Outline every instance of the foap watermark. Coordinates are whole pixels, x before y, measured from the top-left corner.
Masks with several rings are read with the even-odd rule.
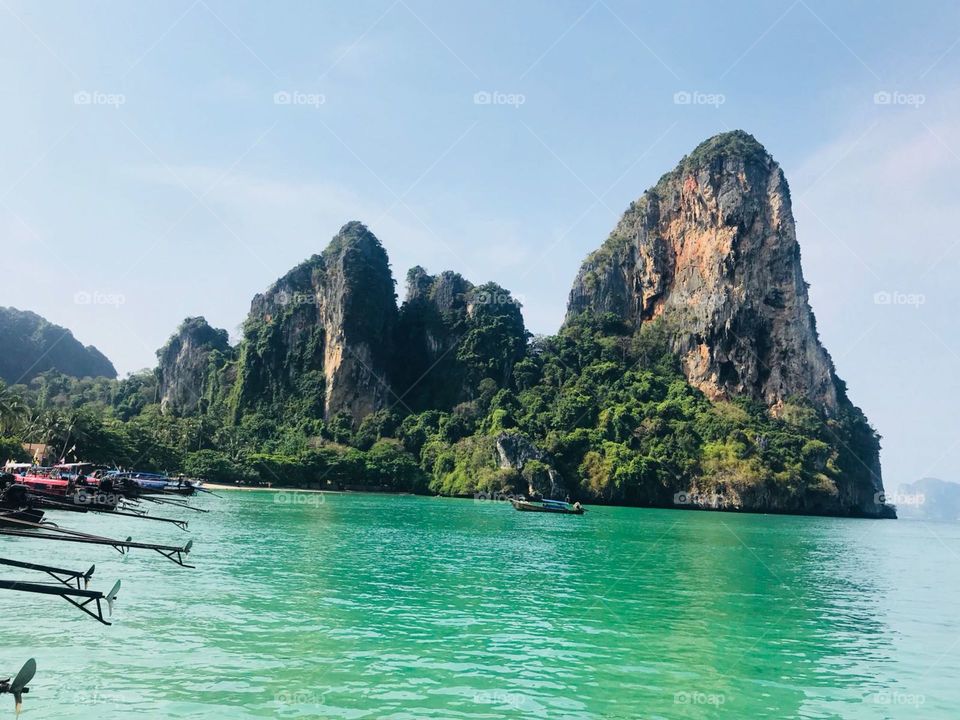
[[[126,299],[123,294],[110,292],[81,290],[75,293],[73,297],[74,304],[81,305],[111,306],[117,308],[125,304]]]
[[[474,297],[473,302],[480,305],[507,305],[509,304],[523,306],[523,296],[515,296],[509,293],[488,292],[484,291],[479,293]]]
[[[682,90],[673,93],[673,102],[677,105],[699,105],[712,106],[718,108],[726,102],[726,98],[724,94],[718,93],[710,93],[698,91],[690,91]]]
[[[276,299],[278,304],[284,306],[315,305],[319,304],[319,294],[315,293],[281,291],[277,294]]]
[[[927,302],[925,295],[917,293],[909,293],[898,291],[879,291],[873,294],[874,304],[881,305],[909,306],[918,309]]]
[[[516,493],[506,493],[499,491],[493,491],[491,492],[479,492],[474,494],[474,498],[475,502],[511,502],[515,500],[525,499]]]
[[[522,708],[525,700],[524,696],[518,693],[514,693],[500,690],[492,690],[490,691],[480,691],[475,694],[474,701],[477,704],[505,706],[518,710]]]
[[[518,108],[526,102],[525,95],[518,93],[509,93],[498,91],[479,91],[473,94],[473,103],[476,105],[503,105]]]
[[[682,505],[705,506],[712,507],[725,505],[726,501],[724,495],[713,493],[702,493],[681,491],[674,494],[673,501],[674,505]]]
[[[325,504],[325,496],[323,492],[287,491],[274,492],[274,504],[287,505],[316,507]]]
[[[884,690],[873,694],[871,697],[872,703],[880,705],[900,705],[918,707],[924,704],[926,699],[923,694],[913,693],[908,693],[895,690]]]
[[[119,704],[135,702],[139,699],[139,695],[130,691],[120,691],[112,686],[107,686],[104,682],[89,676],[85,682],[76,682],[63,685],[59,688],[64,695],[71,698],[72,703],[79,705],[88,705]]]
[[[278,692],[274,696],[274,701],[284,707],[294,707],[317,706],[324,705],[325,699],[323,695],[318,695],[308,691],[297,691],[286,690]]]
[[[919,507],[925,504],[925,495],[922,493],[907,493],[895,492],[891,493],[883,492],[879,492],[874,495],[874,500],[877,505],[882,505],[891,504],[900,507]]]
[[[294,90],[282,90],[274,93],[273,98],[274,105],[293,106],[303,106],[312,107],[316,110],[326,103],[326,96],[321,93],[311,93]]]
[[[724,705],[726,701],[726,696],[721,693],[710,693],[699,691],[682,691],[674,693],[674,704],[683,705],[710,705],[718,707]]]
[[[89,106],[106,106],[115,108],[119,108],[126,103],[126,96],[121,93],[111,93],[100,91],[81,90],[74,93],[73,98],[74,105]]]
[[[907,93],[899,91],[892,91],[882,90],[874,93],[873,98],[874,105],[883,105],[906,106],[918,108],[925,103],[926,99],[925,94],[915,93]]]
[[[125,496],[115,493],[110,493],[98,491],[79,490],[75,496],[76,504],[85,505],[116,506],[124,500]]]

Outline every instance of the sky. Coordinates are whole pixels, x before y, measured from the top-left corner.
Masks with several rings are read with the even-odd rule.
[[[796,0],[733,3],[581,1],[428,2],[421,0],[273,3],[179,0],[137,3],[0,0],[0,135],[0,244],[4,266],[0,304],[35,311],[106,353],[122,374],[155,365],[155,353],[185,317],[201,315],[236,338],[253,295],[324,246],[348,220],[363,220],[386,247],[401,297],[406,270],[419,263],[430,271],[456,270],[475,283],[495,280],[521,298],[526,325],[535,333],[555,333],[563,319],[566,297],[582,259],[604,240],[625,208],[703,139],[739,127],[755,135],[781,164],[790,182],[806,280],[821,336],[853,398],[881,434],[887,489],[927,475],[960,481],[960,435],[955,408],[960,382],[957,194],[960,159],[960,4],[930,0],[920,3]]]

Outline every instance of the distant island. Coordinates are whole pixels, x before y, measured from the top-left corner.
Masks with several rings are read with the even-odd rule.
[[[54,453],[96,462],[186,473],[220,482],[259,482],[320,488],[372,489],[489,497],[502,493],[565,497],[589,503],[891,518],[895,509],[883,499],[878,435],[850,399],[819,339],[802,272],[787,180],[776,162],[750,134],[736,130],[705,141],[628,208],[606,241],[584,261],[570,294],[565,323],[556,336],[531,337],[512,293],[494,282],[476,284],[455,273],[410,269],[400,307],[387,254],[371,230],[356,220],[344,225],[325,249],[291,270],[253,300],[238,346],[200,317],[187,318],[158,353],[158,368],[118,381],[107,359],[83,365],[49,364],[30,376],[2,375],[11,385],[0,390],[0,450],[14,458],[22,442],[45,444]],[[41,348],[21,339],[19,353],[39,355]],[[17,340],[3,324],[0,337],[7,349]]]
[[[901,484],[893,497],[886,498],[887,502],[891,502],[896,505],[898,513],[901,517],[915,519],[951,522],[960,521],[960,484],[926,476],[912,483]]]
[[[117,378],[117,373],[111,362],[95,347],[82,345],[69,330],[49,322],[35,313],[8,307],[0,307],[0,380],[7,384],[28,383],[43,372],[52,371],[75,378],[88,377]]]

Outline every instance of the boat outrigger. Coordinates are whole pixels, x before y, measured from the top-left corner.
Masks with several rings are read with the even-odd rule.
[[[519,511],[581,515],[586,511],[578,501],[572,504],[564,501],[552,500],[545,499],[538,501],[530,501],[522,499],[510,499],[514,508]]]
[[[153,550],[182,567],[191,568],[196,567],[186,563],[185,558],[191,551],[193,544],[192,539],[182,546],[134,542],[130,536],[123,540],[89,534],[63,528],[50,524],[38,524],[7,517],[7,521],[19,526],[18,528],[0,528],[0,536],[11,536],[35,539],[109,546],[115,548],[121,555],[126,554],[132,549],[142,549]],[[41,530],[46,532],[35,532]]]
[[[46,573],[60,584],[43,583],[15,580],[0,579],[0,589],[32,593],[58,596],[105,625],[112,625],[103,616],[102,600],[107,603],[108,613],[112,616],[112,608],[122,583],[119,579],[108,593],[86,589],[93,574],[95,566],[84,572],[0,558],[0,565]]]
[[[22,708],[22,695],[29,692],[28,684],[32,681],[37,669],[36,661],[31,658],[26,662],[13,680],[7,679],[0,680],[0,694],[10,693],[14,696],[15,706],[15,712],[18,716]]]

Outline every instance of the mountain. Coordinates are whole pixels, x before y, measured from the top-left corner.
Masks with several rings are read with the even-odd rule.
[[[192,317],[184,320],[177,331],[157,353],[158,361],[157,372],[161,409],[165,414],[188,415],[204,408],[213,389],[210,384],[216,382],[216,372],[233,357],[234,352],[229,343],[227,330],[212,328],[203,317]]]
[[[432,274],[418,266],[409,271],[400,308],[388,257],[378,238],[359,221],[346,223],[323,251],[298,265],[253,299],[238,347],[230,348],[224,331],[211,328],[202,318],[188,318],[159,354],[157,377],[163,411],[171,415],[205,414],[206,452],[221,452],[217,467],[258,473],[265,480],[378,487],[451,494],[540,493],[595,503],[865,517],[895,517],[895,509],[885,501],[879,460],[880,438],[848,395],[818,334],[803,275],[787,180],[769,153],[751,135],[735,130],[705,141],[630,206],[604,243],[584,261],[571,290],[564,325],[556,335],[531,338],[512,293],[494,282],[477,284],[450,270]]]
[[[508,291],[494,282],[476,286],[455,272],[445,271],[433,277],[418,265],[408,272],[405,299],[400,309],[395,345],[400,362],[394,363],[391,380],[405,406],[413,410],[450,410],[458,403],[467,401],[476,393],[478,385],[485,377],[495,381],[498,387],[508,386],[513,366],[524,356],[527,336],[519,304]]]
[[[568,325],[581,316],[611,316],[635,331],[656,320],[667,330],[671,346],[689,383],[715,402],[743,397],[762,403],[776,416],[793,398],[803,400],[828,419],[856,415],[853,430],[866,445],[866,456],[855,458],[863,466],[853,482],[838,488],[838,504],[869,514],[877,511],[876,494],[882,492],[878,443],[871,441],[872,431],[847,397],[830,357],[819,340],[803,276],[788,184],[780,167],[758,141],[743,131],[731,131],[706,140],[628,208],[604,244],[584,261],[570,293],[566,321]]]
[[[99,377],[116,378],[117,373],[111,362],[95,347],[82,345],[69,330],[51,323],[33,312],[23,311],[10,307],[0,307],[0,346],[3,350],[0,354],[0,378],[8,384],[27,383],[41,373],[52,370],[74,377]]]
[[[630,206],[605,243],[584,262],[569,296],[568,320],[581,313],[613,313],[634,328],[660,317],[674,329],[673,348],[681,359],[687,380],[714,400],[747,395],[775,408],[791,396],[805,397],[828,414],[835,414],[838,404],[837,380],[831,359],[819,341],[803,277],[788,185],[780,167],[753,137],[739,130],[708,139]]]
[[[898,513],[901,517],[915,519],[952,522],[960,520],[960,484],[929,477],[925,477],[914,482],[900,485],[895,496],[887,499],[896,505]]]
[[[378,239],[360,222],[346,223],[322,254],[311,257],[254,298],[245,324],[239,359],[235,406],[238,412],[268,404],[277,410],[289,401],[312,416],[330,418],[342,412],[356,423],[367,415],[381,409],[393,400],[387,378],[397,311],[393,279],[386,254]]]

